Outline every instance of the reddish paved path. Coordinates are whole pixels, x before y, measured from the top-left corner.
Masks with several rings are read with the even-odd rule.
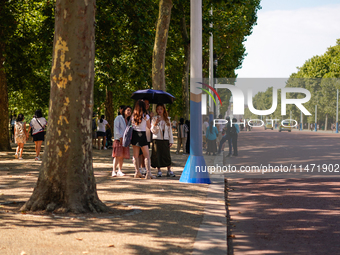
[[[226,174],[228,181],[228,199],[231,222],[229,229],[236,238],[229,238],[231,250],[235,254],[336,254],[340,254],[340,178],[332,178],[318,177],[310,173],[303,176],[317,178],[297,178],[283,179],[253,178],[249,175],[243,175],[242,178],[233,179]],[[340,134],[304,132],[280,133],[276,131],[261,131],[251,132],[241,132],[239,143],[240,147],[239,153],[240,157],[228,159],[228,163],[240,166],[244,165],[276,163],[293,164],[324,164],[339,164],[340,154]]]
[[[334,167],[332,175],[340,176],[340,134],[320,132],[308,132],[304,131],[282,132],[267,130],[253,128],[254,131],[248,132],[240,132],[238,143],[239,151],[239,157],[224,158],[224,165],[236,166],[238,170],[243,166],[278,166],[282,165],[291,168],[291,174],[285,173],[282,175],[275,174],[277,178],[298,178],[302,177],[309,178],[317,176],[322,176],[329,175],[329,172],[323,173],[322,170],[323,164]],[[309,172],[303,170],[300,174],[299,165],[304,169],[308,164]],[[235,177],[245,177],[250,174],[241,173]],[[312,164],[316,164],[312,174],[311,172]],[[294,166],[296,166],[297,172],[293,172]],[[262,173],[258,175],[262,178],[267,176],[261,177]],[[338,173],[333,173],[335,169]]]

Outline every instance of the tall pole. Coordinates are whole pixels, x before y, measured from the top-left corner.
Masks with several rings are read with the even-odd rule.
[[[302,112],[301,110],[300,121],[300,130],[303,130],[303,117]]]
[[[317,105],[315,105],[315,128],[314,129],[316,133],[317,130]]]
[[[202,0],[190,0],[190,37],[191,41],[190,48],[190,103],[190,124],[191,128],[190,133],[190,153],[179,181],[186,183],[211,183],[204,158],[202,152],[202,125],[201,104],[202,106],[201,98],[202,68]]]
[[[211,32],[209,39],[209,82],[211,87],[214,87],[214,74],[213,51],[213,35]],[[210,113],[213,109],[213,100],[210,96],[209,98],[209,111]],[[213,14],[213,10],[211,6],[210,15],[212,16]],[[210,27],[212,28],[213,27],[213,23],[210,23]]]
[[[337,89],[337,99],[336,114],[336,133],[338,133],[338,108],[339,94],[339,89]]]

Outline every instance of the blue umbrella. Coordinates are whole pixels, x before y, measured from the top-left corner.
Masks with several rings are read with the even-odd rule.
[[[175,97],[169,93],[166,92],[161,90],[145,89],[147,90],[140,90],[133,92],[131,98],[136,100],[140,99],[144,99],[149,101],[149,103],[154,104],[162,103],[165,104],[172,104],[175,99]]]

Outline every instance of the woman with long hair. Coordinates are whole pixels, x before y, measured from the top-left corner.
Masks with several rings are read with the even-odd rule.
[[[152,152],[151,161],[151,166],[158,169],[158,173],[157,176],[160,177],[162,176],[161,167],[167,167],[167,177],[175,177],[175,174],[171,170],[171,163],[170,148],[173,144],[173,138],[172,129],[169,117],[164,104],[157,104],[156,111],[158,115],[154,117],[152,121],[151,130],[153,134]]]
[[[19,114],[14,125],[14,134],[15,144],[16,142],[18,146],[17,147],[15,155],[15,159],[19,157],[19,161],[23,159],[22,156],[24,144],[25,144],[27,139],[28,139],[28,133],[26,130],[26,122],[24,122],[24,116],[23,114]],[[19,156],[19,152],[20,152],[20,156]]]
[[[33,140],[35,144],[35,148],[36,154],[35,160],[38,161],[40,160],[40,154],[42,142],[44,141],[45,132],[45,128],[47,124],[47,122],[45,118],[44,118],[40,109],[39,109],[35,111],[35,114],[29,125],[30,125],[28,131],[29,133],[31,129],[33,130],[32,132]]]
[[[98,119],[97,128],[97,134],[98,142],[97,140],[98,146],[98,150],[101,150],[101,136],[103,139],[103,149],[107,149],[105,145],[106,145],[106,124],[110,129],[110,126],[107,121],[107,120],[103,119],[106,117],[103,115],[102,114],[100,119]]]
[[[114,157],[113,162],[113,168],[112,175],[113,177],[118,176],[122,176],[126,175],[122,172],[122,167],[124,159],[129,159],[130,157],[129,147],[123,147],[122,145],[123,135],[127,125],[130,119],[132,111],[132,108],[129,106],[125,106],[122,112],[122,114],[117,116],[114,121],[114,139],[112,157]],[[118,165],[118,171],[116,174],[117,163]]]
[[[150,164],[150,160],[148,144],[146,134],[146,127],[151,128],[150,119],[149,115],[147,114],[145,102],[142,100],[137,100],[134,109],[132,117],[132,121],[133,131],[131,143],[133,148],[133,160],[135,168],[135,173],[134,178],[142,178],[143,176],[139,170],[139,152],[141,148],[144,158],[145,165],[147,172],[145,178],[148,179],[153,179],[156,177],[151,174]]]

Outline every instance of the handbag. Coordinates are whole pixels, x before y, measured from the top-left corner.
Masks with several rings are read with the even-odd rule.
[[[43,130],[44,134],[45,136],[46,134],[45,127],[42,126],[39,120],[35,117],[36,120]]]
[[[132,139],[133,128],[131,123],[131,119],[130,119],[127,125],[123,135],[122,146],[125,147],[129,147],[130,144]]]

